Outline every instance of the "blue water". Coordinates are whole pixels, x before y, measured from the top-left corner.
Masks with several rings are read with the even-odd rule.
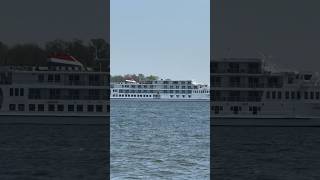
[[[176,179],[209,179],[210,171],[209,163],[210,145],[209,105],[209,102],[157,102],[135,101],[111,101],[111,175],[112,179]]]
[[[0,180],[48,180],[57,179],[80,180],[96,180],[107,179],[108,161],[107,130],[105,126],[85,125],[44,125],[22,124],[0,124]]]
[[[320,127],[214,127],[212,131],[212,139],[211,141],[213,149],[212,165],[213,179],[222,180],[310,180],[316,180],[320,179]]]

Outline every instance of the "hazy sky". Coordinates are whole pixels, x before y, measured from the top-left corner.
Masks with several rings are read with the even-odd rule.
[[[1,24],[0,29],[0,41],[10,44],[23,43],[41,43],[59,38],[59,39],[70,40],[76,38],[83,40],[88,40],[92,38],[103,38],[107,40],[109,39],[109,24],[108,19],[109,13],[108,0],[25,0],[1,0],[0,11],[0,20]]]
[[[201,82],[209,83],[210,36],[210,0],[111,0],[111,61],[111,74],[115,75],[133,73],[153,74],[165,78],[181,80],[194,80]]]
[[[220,58],[225,56],[228,48],[231,49],[229,56],[236,57],[259,57],[258,50],[272,57],[270,61],[274,64],[286,69],[297,70],[308,70],[320,72],[320,23],[319,21],[320,13],[319,9],[320,5],[320,1],[314,0],[303,1],[287,0],[260,0],[256,1],[252,0],[214,0],[212,4],[212,30],[211,34],[212,46],[212,55],[216,58]]]

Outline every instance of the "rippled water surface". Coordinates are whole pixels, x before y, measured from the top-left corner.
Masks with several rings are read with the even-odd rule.
[[[0,124],[0,180],[51,180],[56,179],[79,180],[98,180],[107,179],[107,165],[108,161],[107,136],[107,130],[105,126],[85,125],[43,125],[21,124]]]
[[[209,102],[156,102],[134,101],[111,101],[111,175],[112,179],[209,179],[209,154],[210,150],[209,113]]]
[[[316,180],[320,179],[320,127],[214,127],[212,134],[213,157],[212,170],[214,179],[219,180],[307,180]]]

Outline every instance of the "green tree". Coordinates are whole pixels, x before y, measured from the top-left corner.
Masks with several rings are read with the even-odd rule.
[[[159,78],[159,77],[154,75],[150,75],[146,77],[146,80],[153,81],[154,80],[158,80]]]
[[[65,41],[59,39],[55,39],[57,40],[47,42],[45,45],[45,49],[48,54],[57,53],[66,53],[67,49],[69,45],[69,43]]]
[[[37,44],[18,44],[10,47],[0,41],[0,65],[26,65],[30,66],[39,65],[46,65],[48,56],[54,53],[63,53],[71,55],[76,58],[86,66],[92,67],[96,70],[109,71],[110,53],[110,45],[103,39],[92,39],[89,43],[85,43],[81,40],[77,39],[70,41],[66,41],[59,39],[55,39],[57,40],[50,41],[46,43],[44,48],[39,47]]]
[[[71,41],[65,41],[57,39],[53,41],[46,43],[46,51],[48,54],[57,53],[66,53],[75,57],[76,58],[86,66],[91,67],[92,67],[96,70],[107,71],[109,71],[109,55],[110,47],[108,43],[103,39],[91,39],[90,43],[85,44],[84,42],[78,39],[75,39]]]
[[[2,64],[2,65],[6,63],[7,59],[8,51],[8,46],[1,42],[0,43],[0,64]]]
[[[114,82],[124,82],[126,80],[135,80],[137,82],[145,81],[149,81],[158,80],[159,78],[158,76],[152,75],[146,76],[143,74],[137,74],[139,75],[133,74],[126,74],[122,76],[121,75],[113,76],[111,76],[111,81]]]
[[[38,46],[34,44],[25,44],[21,45],[17,45],[11,48],[9,48],[7,58],[8,59],[6,63],[12,65],[26,65],[30,66],[39,65],[45,65],[47,56],[45,51]]]
[[[124,76],[118,75],[114,76],[111,76],[111,82],[123,82],[126,80],[122,77]]]
[[[145,80],[145,76],[142,74],[138,74],[138,81],[141,82],[139,81],[144,81]]]

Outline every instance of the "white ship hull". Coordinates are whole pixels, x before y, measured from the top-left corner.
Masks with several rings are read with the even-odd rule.
[[[111,101],[159,101],[157,102],[162,101],[166,101],[183,102],[194,102],[203,101],[208,102],[211,100],[209,99],[153,99],[149,98],[151,99],[145,98],[111,98]]]
[[[278,102],[267,102],[255,103],[223,102],[213,102],[212,105],[224,106],[225,111],[218,114],[215,114],[213,109],[211,116],[212,125],[217,126],[320,126],[320,113],[319,108],[320,104],[315,102]],[[243,108],[235,114],[234,111],[226,111],[230,109],[234,105]],[[250,105],[252,107],[262,107],[254,113],[249,110]]]

